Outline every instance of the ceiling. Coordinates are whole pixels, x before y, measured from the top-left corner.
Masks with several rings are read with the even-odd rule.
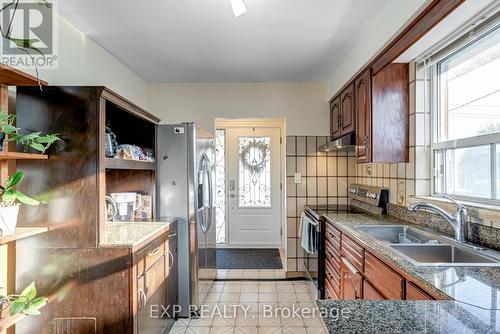
[[[249,12],[238,18],[234,18],[229,0],[155,0],[141,1],[119,0],[65,0],[58,3],[60,14],[85,34],[103,47],[148,82],[243,82],[312,81],[328,79],[358,39],[370,20],[388,0],[245,0]]]

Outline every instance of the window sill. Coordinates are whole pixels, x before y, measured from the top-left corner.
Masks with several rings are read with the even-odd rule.
[[[470,222],[490,226],[496,228],[500,228],[500,206],[488,204],[467,201],[461,200],[457,200],[457,202],[465,206],[468,210]],[[424,201],[437,205],[453,213],[456,207],[456,206],[448,200],[444,198],[433,196],[411,196],[407,198],[407,204]]]

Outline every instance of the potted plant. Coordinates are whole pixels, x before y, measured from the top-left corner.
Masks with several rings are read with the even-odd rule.
[[[35,282],[33,282],[23,290],[20,295],[12,294],[4,296],[0,296],[0,318],[2,318],[5,310],[9,309],[9,315],[12,316],[21,313],[28,315],[39,315],[40,313],[39,309],[47,303],[48,299],[45,297],[36,297],[37,291],[35,286]]]
[[[14,126],[15,115],[11,114],[7,115],[3,113],[0,108],[0,152],[2,149],[4,141],[15,141],[23,145],[24,151],[26,152],[31,149],[38,151],[43,154],[44,154],[49,147],[56,141],[61,140],[56,134],[50,134],[44,135],[40,132],[34,132],[26,134],[21,134],[21,129]]]
[[[15,186],[21,182],[24,177],[24,171],[17,171],[8,178],[3,186],[0,185],[0,236],[9,235],[13,234],[16,226],[20,203],[28,205],[38,205],[40,202],[29,197],[23,193],[14,189]]]

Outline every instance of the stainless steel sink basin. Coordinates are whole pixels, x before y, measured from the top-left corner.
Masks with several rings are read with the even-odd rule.
[[[500,266],[500,262],[498,259],[481,254],[477,251],[471,251],[449,244],[443,244],[435,245],[423,244],[403,245],[391,245],[390,247],[399,253],[405,258],[417,266]]]
[[[440,243],[434,238],[430,237],[411,227],[403,225],[361,225],[357,227],[357,229],[375,238],[380,241],[392,244],[418,244],[433,243],[433,244]]]

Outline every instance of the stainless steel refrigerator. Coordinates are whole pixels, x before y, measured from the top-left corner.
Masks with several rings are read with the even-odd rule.
[[[193,306],[199,306],[204,300],[216,276],[216,248],[215,213],[213,201],[214,195],[215,148],[213,135],[191,123],[158,126],[157,132],[157,200],[158,216],[172,216],[179,217],[178,232],[179,304],[182,308],[179,317],[189,317]]]

